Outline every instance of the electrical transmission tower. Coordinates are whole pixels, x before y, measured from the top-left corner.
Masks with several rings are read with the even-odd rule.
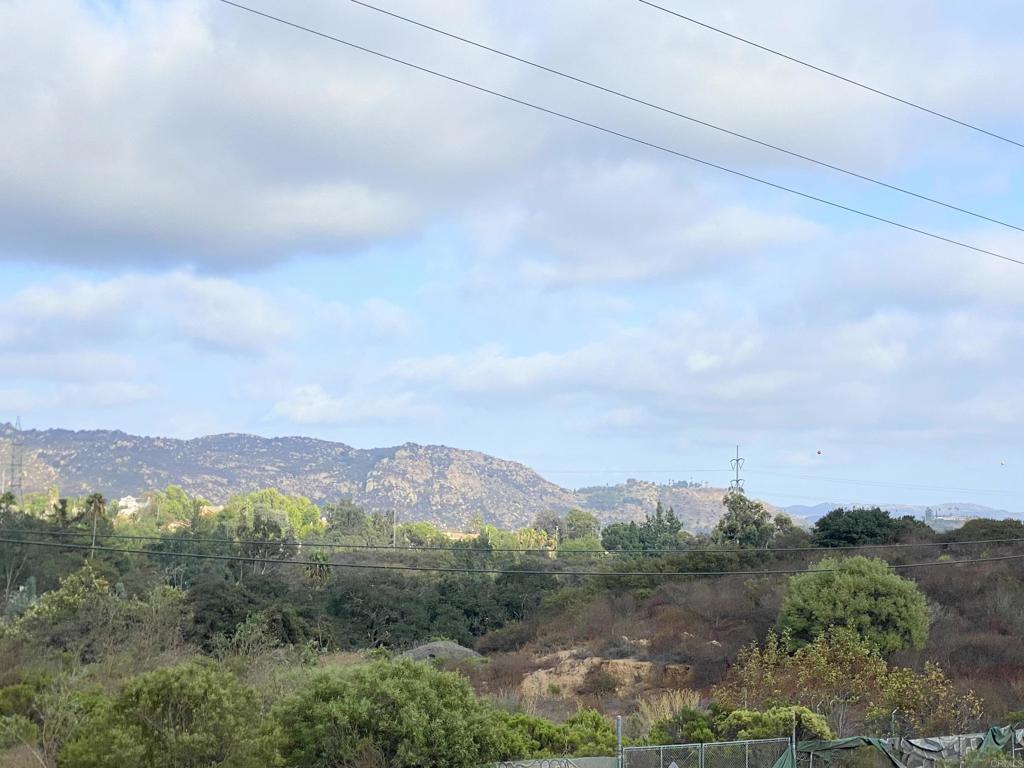
[[[734,479],[730,481],[730,489],[732,492],[741,493],[744,491],[743,480],[740,476],[740,472],[746,459],[740,457],[739,450],[739,445],[736,445],[736,457],[730,460],[731,467],[734,471]]]
[[[19,416],[14,425],[10,441],[10,463],[9,490],[14,496],[20,508],[23,504],[23,440],[21,434],[21,424]]]

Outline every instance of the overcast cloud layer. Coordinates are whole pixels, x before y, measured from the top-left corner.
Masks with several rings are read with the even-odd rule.
[[[720,481],[735,443],[744,445],[750,489],[775,501],[976,502],[1023,512],[1024,268],[862,219],[459,87],[206,0],[0,0],[0,90],[0,274],[0,422],[20,414],[27,427],[111,428],[181,437],[223,431],[314,435],[367,447],[408,441],[445,443],[525,461],[566,486],[617,481],[629,477]],[[380,0],[385,7],[738,131],[1024,226],[1024,152],[795,67],[628,0],[505,3]],[[964,12],[957,2],[792,2],[781,9],[748,0],[727,4],[674,0],[672,7],[1020,139],[1024,131],[1024,47],[1020,4],[988,0]],[[615,130],[1011,256],[1024,257],[1024,234],[881,190],[411,28],[348,2],[251,0],[255,7]]]

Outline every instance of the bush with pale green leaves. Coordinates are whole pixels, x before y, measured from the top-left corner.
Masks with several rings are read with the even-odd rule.
[[[779,625],[797,645],[807,644],[832,627],[847,627],[884,655],[902,650],[923,648],[928,634],[929,614],[925,599],[915,583],[901,577],[891,570],[885,561],[858,556],[844,559],[826,558],[813,566],[810,572],[791,577],[779,617]]]
[[[211,663],[187,663],[157,670],[129,680],[117,695],[100,701],[82,720],[60,752],[59,765],[63,768],[123,768],[130,766],[153,768],[268,768],[280,764],[276,748],[277,734],[271,718],[263,711],[255,691],[242,683],[231,673]]]
[[[835,735],[824,717],[803,706],[779,706],[762,711],[739,709],[731,712],[716,722],[719,737],[725,740],[767,739],[771,738],[790,737],[795,724],[797,739],[833,739]]]

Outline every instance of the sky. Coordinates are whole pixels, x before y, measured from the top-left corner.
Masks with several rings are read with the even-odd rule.
[[[209,0],[0,0],[0,422],[20,417],[25,428],[111,429],[184,438],[220,432],[315,436],[366,448],[414,441],[473,449],[524,462],[567,488],[641,479],[726,482],[730,458],[740,444],[748,492],[780,504],[966,501],[1023,513],[1024,267],[844,212],[424,74]],[[712,123],[1024,227],[1024,150],[838,82],[630,0],[447,1],[373,0],[390,10]],[[664,0],[666,6],[1024,142],[1024,6],[1011,0],[904,0],[793,0],[785,4]],[[253,7],[550,109],[856,208],[1016,258],[1024,258],[1024,234],[856,180],[412,27],[345,0],[248,0]]]

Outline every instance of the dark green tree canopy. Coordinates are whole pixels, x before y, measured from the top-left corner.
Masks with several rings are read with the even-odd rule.
[[[978,519],[969,521],[959,528],[942,535],[941,540],[954,542],[959,541],[996,539],[1024,539],[1024,522],[1017,520],[1009,519],[999,520]]]
[[[932,539],[935,535],[927,526],[911,517],[894,518],[887,512],[877,507],[872,508],[837,508],[821,518],[815,524],[813,538],[817,546],[834,547],[892,543],[912,534],[925,539]]]
[[[601,544],[607,551],[644,551],[680,548],[689,536],[683,530],[683,524],[676,515],[672,507],[665,508],[659,500],[653,515],[647,515],[644,521],[638,525],[636,522],[608,524],[601,532]]]

